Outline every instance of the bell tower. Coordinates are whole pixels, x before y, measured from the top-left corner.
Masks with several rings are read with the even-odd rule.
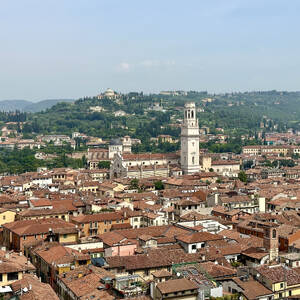
[[[199,172],[199,128],[198,121],[196,117],[196,107],[194,102],[190,102],[185,104],[184,109],[184,120],[181,129],[181,167],[184,174],[191,174]]]
[[[269,251],[269,260],[272,261],[276,260],[278,257],[279,248],[278,250],[279,243],[278,240],[278,233],[277,228],[273,227],[266,227],[264,230],[264,235],[263,244],[264,248]]]

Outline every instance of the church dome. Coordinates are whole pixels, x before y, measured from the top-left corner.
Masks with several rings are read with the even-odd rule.
[[[105,92],[105,95],[110,96],[116,95],[115,94],[115,93],[112,89],[108,88]]]

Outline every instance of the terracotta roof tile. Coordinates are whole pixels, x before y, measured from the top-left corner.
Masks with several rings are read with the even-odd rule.
[[[163,282],[158,283],[157,285],[157,289],[163,294],[165,294],[177,292],[189,290],[197,290],[198,286],[192,281],[185,278],[181,278],[183,279],[178,279],[170,280]]]

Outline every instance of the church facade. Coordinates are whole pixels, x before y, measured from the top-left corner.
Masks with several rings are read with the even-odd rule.
[[[185,103],[184,110],[184,118],[181,130],[181,149],[180,153],[159,153],[153,154],[149,153],[141,154],[137,154],[123,153],[119,151],[115,154],[111,164],[110,173],[111,178],[121,177],[136,178],[144,178],[156,176],[165,177],[174,175],[177,176],[184,174],[192,174],[200,171],[199,160],[199,128],[198,121],[196,117],[196,107],[194,102]]]

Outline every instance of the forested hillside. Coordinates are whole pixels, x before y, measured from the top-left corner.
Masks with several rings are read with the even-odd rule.
[[[295,129],[300,129],[300,92],[284,92],[270,91],[268,92],[254,92],[212,95],[205,92],[189,92],[185,94],[175,96],[155,95],[140,95],[136,96],[124,95],[118,100],[91,98],[80,99],[73,103],[59,103],[42,112],[34,113],[19,113],[20,121],[27,121],[22,130],[26,134],[43,134],[56,133],[69,135],[75,131],[98,137],[107,138],[122,136],[128,134],[133,137],[145,140],[160,134],[168,134],[178,138],[180,131],[178,126],[182,117],[182,107],[186,101],[195,101],[198,109],[199,127],[206,126],[210,128],[210,132],[214,133],[216,128],[223,128],[226,134],[234,136],[248,133],[253,134],[259,129],[262,122],[268,130],[281,131],[291,127]],[[2,121],[18,121],[18,115],[3,113],[0,117]],[[154,103],[158,103],[164,111],[156,111],[151,109]],[[98,112],[92,111],[92,107],[100,107],[102,111]],[[123,117],[114,113],[122,110]]]

